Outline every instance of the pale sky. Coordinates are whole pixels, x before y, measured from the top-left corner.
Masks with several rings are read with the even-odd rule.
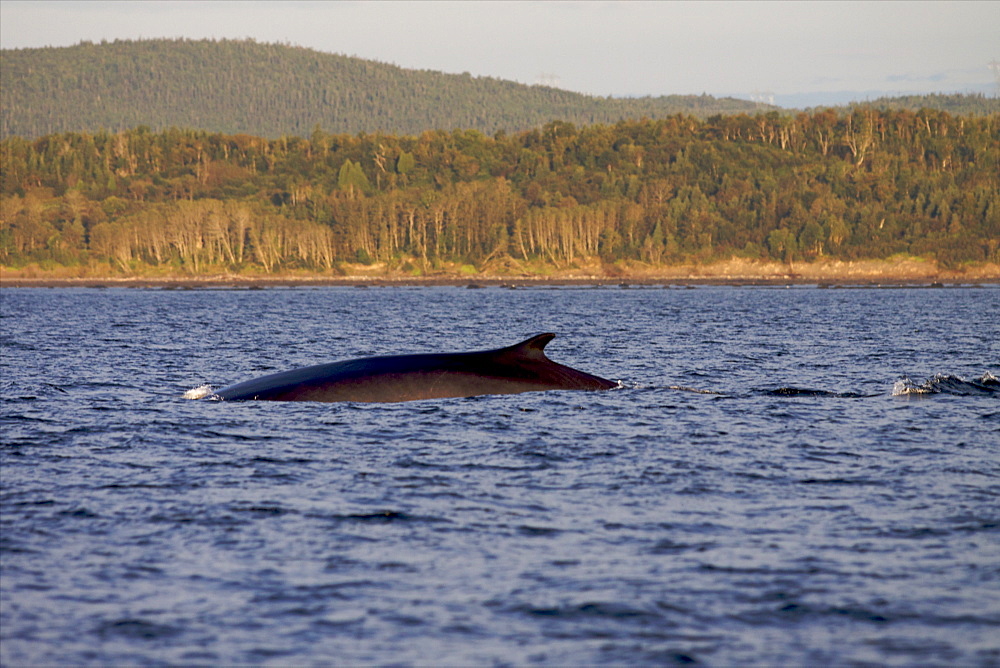
[[[748,97],[755,92],[773,92],[778,103],[793,106],[791,96],[828,94],[823,103],[846,102],[887,93],[976,92],[996,95],[996,83],[988,63],[1000,59],[1000,3],[995,0],[961,1],[796,2],[464,1],[223,2],[217,1],[50,2],[3,0],[0,4],[0,44],[4,48],[67,46],[86,40],[174,37],[254,38],[264,42],[285,42],[325,52],[347,54],[413,68],[496,77],[530,84],[544,82],[569,90],[598,95],[712,94]]]

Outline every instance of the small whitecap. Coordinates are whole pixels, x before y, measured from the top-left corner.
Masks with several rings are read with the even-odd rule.
[[[183,398],[193,400],[201,399],[212,394],[213,390],[212,386],[207,384],[188,390],[183,394]]]
[[[710,390],[698,389],[685,386],[673,385],[667,387],[667,389],[678,391],[690,392],[692,393],[717,395],[721,393]]]
[[[919,386],[914,383],[908,378],[904,377],[895,382],[892,391],[892,396],[902,396],[918,394],[927,394],[932,391],[926,386]]]

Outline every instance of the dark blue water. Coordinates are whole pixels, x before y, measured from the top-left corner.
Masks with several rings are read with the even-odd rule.
[[[573,289],[345,288],[196,291],[50,289],[1,290],[2,356],[0,387],[0,660],[4,665],[129,664],[677,664],[998,665],[1000,656],[1000,288],[936,289]],[[555,392],[390,404],[233,403],[181,398],[203,383],[218,387],[274,371],[357,356],[494,348],[546,331],[560,335],[546,350],[551,358],[626,385],[603,393]]]

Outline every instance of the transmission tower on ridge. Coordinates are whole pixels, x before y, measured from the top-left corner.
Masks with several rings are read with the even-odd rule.
[[[988,62],[988,67],[992,70],[995,78],[995,97],[1000,97],[1000,63],[994,58],[989,64]]]
[[[757,108],[762,108],[765,104],[767,105],[774,106],[774,97],[775,95],[773,91],[763,91],[755,90],[750,95],[751,101],[756,103]]]

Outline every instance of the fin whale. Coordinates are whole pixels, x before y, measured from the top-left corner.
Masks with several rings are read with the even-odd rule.
[[[618,387],[617,383],[553,362],[544,355],[544,348],[556,335],[544,332],[515,345],[500,349],[474,352],[418,354],[362,358],[312,366],[273,374],[226,387],[215,393],[215,397],[226,400],[394,402],[553,390],[603,390]]]

